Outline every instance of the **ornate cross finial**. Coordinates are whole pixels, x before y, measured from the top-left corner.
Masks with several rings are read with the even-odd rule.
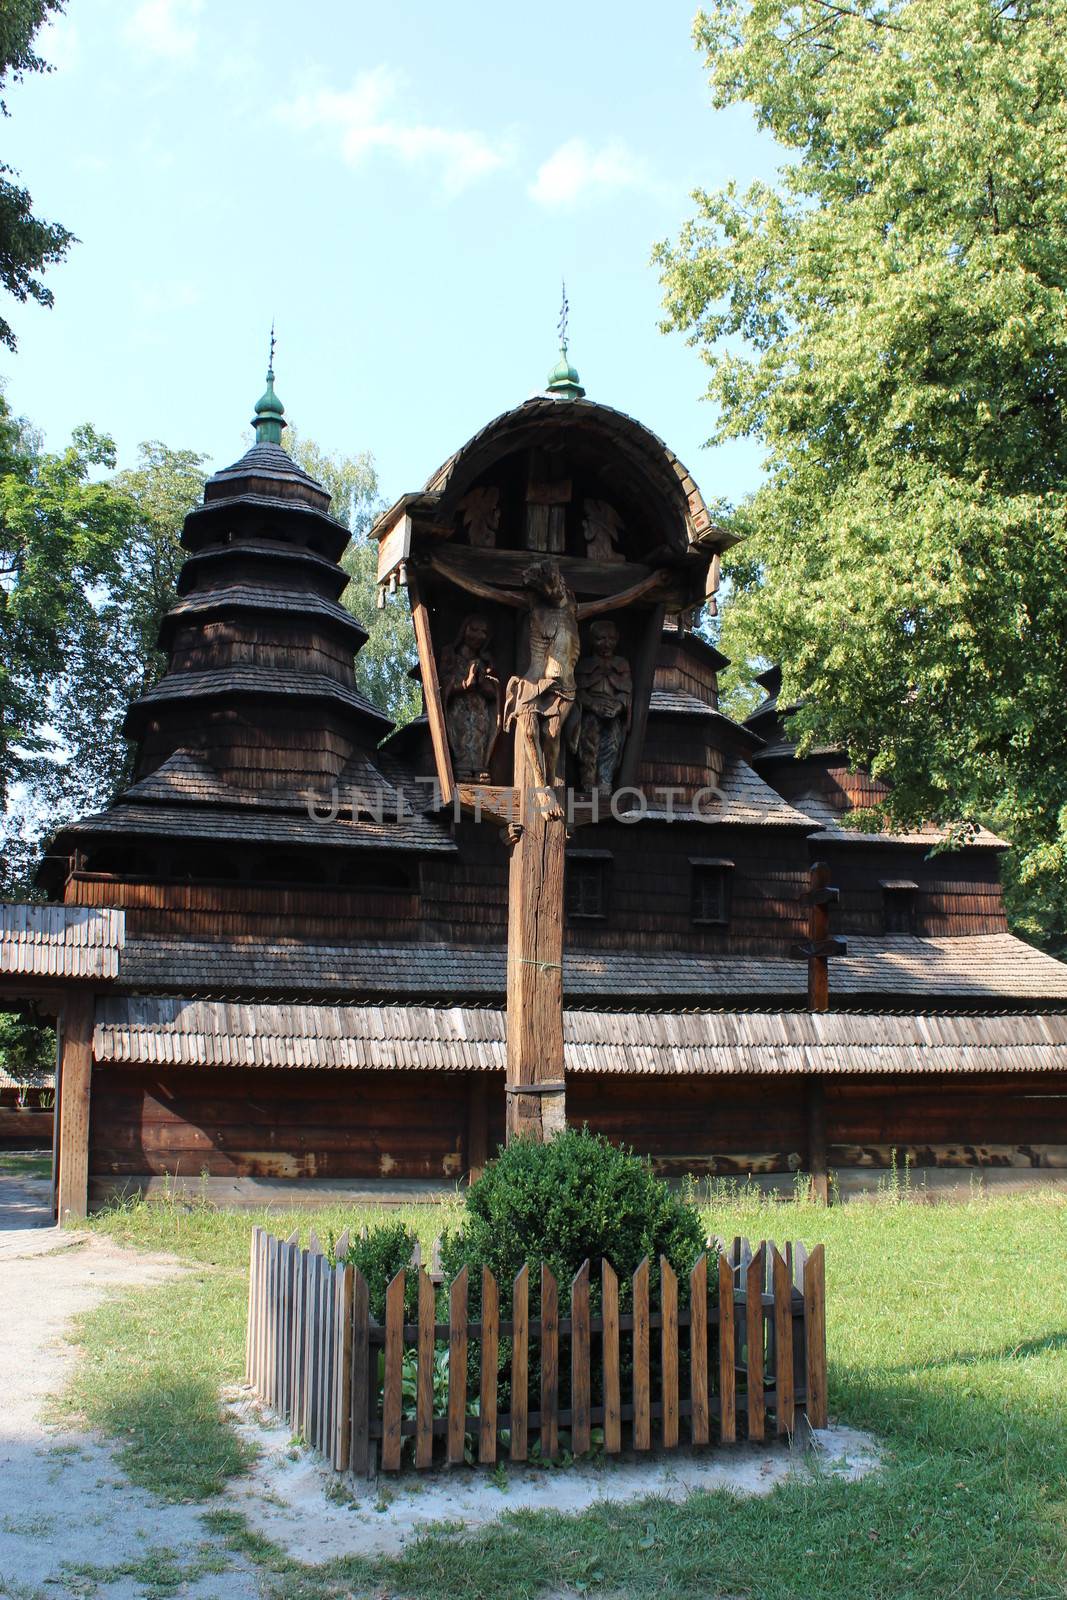
[[[561,305],[558,323],[560,354],[558,362],[549,375],[546,392],[559,398],[571,400],[583,398],[586,391],[581,386],[578,373],[570,364],[568,356],[568,338],[569,304],[566,292],[565,280],[561,281]]]
[[[269,350],[268,367],[266,378],[267,387],[257,404],[252,424],[256,431],[256,443],[280,444],[283,430],[287,425],[284,418],[284,407],[274,391],[273,359],[275,348],[275,330],[272,318]]]

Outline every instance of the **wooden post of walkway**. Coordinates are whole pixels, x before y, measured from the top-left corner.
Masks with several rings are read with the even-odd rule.
[[[91,993],[78,991],[69,995],[65,1002],[62,1020],[62,1040],[56,1089],[58,1105],[56,1156],[58,1164],[57,1221],[61,1224],[86,1218],[88,1206],[89,1128],[94,998]]]
[[[564,1130],[566,1124],[562,1000],[565,819],[545,816],[544,792],[531,787],[527,766],[517,752],[515,809],[522,830],[513,846],[510,865],[507,985],[507,1138],[528,1137],[545,1142]]]

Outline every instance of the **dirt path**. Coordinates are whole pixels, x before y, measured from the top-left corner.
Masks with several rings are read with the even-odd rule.
[[[49,1184],[2,1176],[0,1180],[0,1347],[4,1360],[3,1404],[0,1413],[0,1595],[5,1600],[54,1600],[68,1596],[98,1596],[103,1600],[136,1600],[149,1593],[173,1592],[201,1600],[252,1600],[260,1593],[251,1573],[238,1567],[214,1573],[203,1570],[208,1563],[220,1564],[224,1554],[202,1527],[199,1507],[165,1505],[127,1483],[108,1446],[83,1433],[54,1429],[41,1420],[45,1400],[62,1390],[77,1353],[63,1338],[73,1316],[96,1305],[112,1289],[155,1283],[181,1269],[176,1262],[123,1250],[99,1236],[57,1230],[49,1224]],[[166,1587],[166,1574],[184,1576],[172,1590]]]

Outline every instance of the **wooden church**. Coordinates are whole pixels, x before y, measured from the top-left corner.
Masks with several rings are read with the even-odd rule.
[[[0,906],[0,1000],[59,1018],[57,1210],[72,1217],[113,1192],[176,1180],[227,1203],[361,1190],[387,1196],[462,1183],[510,1132],[585,1123],[648,1154],[665,1175],[747,1175],[790,1188],[798,1172],[853,1192],[897,1160],[934,1187],[982,1173],[992,1183],[1067,1174],[1067,968],[1008,933],[998,874],[1004,843],[982,831],[965,848],[938,852],[939,833],[866,834],[847,821],[884,791],[830,748],[797,755],[776,672],[765,674],[766,699],[743,724],[718,709],[721,654],[692,628],[731,537],[715,526],[686,467],[640,422],[587,398],[564,352],[544,392],[498,417],[378,521],[382,596],[413,609],[425,711],[400,729],[357,689],[353,662],[367,635],[341,603],[347,530],[330,516],[329,495],[280,447],[284,420],[270,374],[248,453],[212,478],[185,524],[179,595],[161,627],[169,668],[130,708],[125,731],[138,749],[134,782],[104,811],[62,829],[39,875],[49,903]]]

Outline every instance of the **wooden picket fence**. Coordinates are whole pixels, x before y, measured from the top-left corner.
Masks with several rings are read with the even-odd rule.
[[[398,1471],[407,1441],[414,1467],[527,1460],[535,1436],[542,1459],[558,1457],[562,1430],[576,1458],[596,1446],[608,1454],[706,1445],[792,1434],[802,1413],[815,1428],[827,1421],[824,1250],[801,1245],[711,1240],[689,1275],[687,1303],[680,1303],[678,1276],[661,1257],[658,1305],[650,1304],[648,1258],[632,1274],[632,1310],[621,1312],[618,1274],[603,1262],[599,1315],[590,1315],[590,1263],[583,1264],[571,1286],[571,1316],[560,1318],[557,1280],[546,1267],[540,1268],[540,1315],[530,1315],[530,1270],[524,1266],[513,1282],[509,1314],[502,1317],[499,1288],[492,1274],[482,1269],[479,1317],[469,1317],[466,1267],[445,1292],[440,1273],[417,1262],[417,1320],[405,1322],[406,1271],[399,1272],[387,1288],[384,1325],[370,1316],[367,1281],[351,1264],[331,1267],[313,1234],[309,1250],[256,1227],[251,1242],[246,1378],[256,1395],[341,1472]],[[435,1375],[447,1348],[447,1397],[435,1401]],[[448,1321],[437,1321],[438,1292],[447,1300]],[[501,1340],[511,1341],[510,1357],[500,1363]],[[718,1296],[709,1298],[709,1273],[717,1276]],[[334,1254],[344,1257],[348,1238],[341,1238]]]

